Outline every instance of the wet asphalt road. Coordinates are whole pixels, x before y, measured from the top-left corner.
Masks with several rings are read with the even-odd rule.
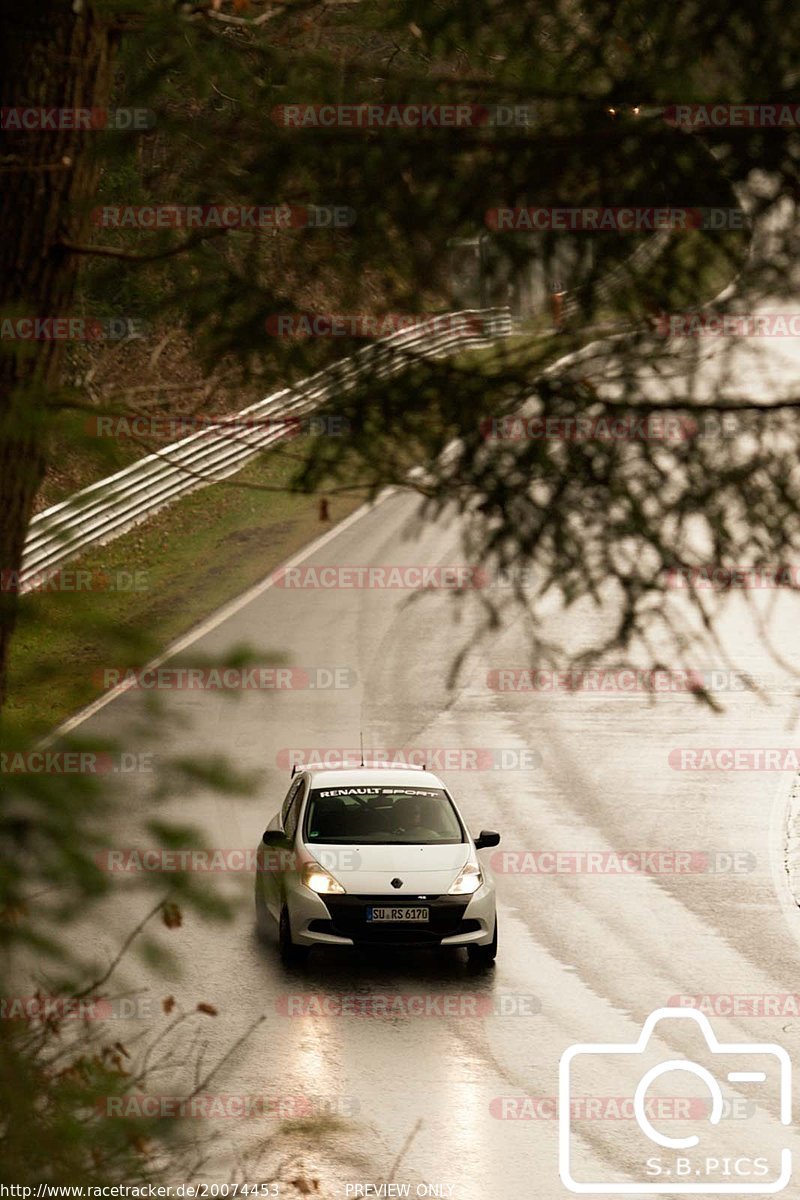
[[[245,692],[233,699],[203,690],[166,692],[156,748],[166,754],[225,753],[239,767],[261,773],[256,797],[225,799],[203,790],[189,800],[149,802],[147,777],[133,778],[129,825],[118,831],[117,845],[141,845],[136,823],[153,814],[196,824],[213,847],[253,848],[289,786],[281,750],[356,746],[362,729],[366,747],[506,749],[510,765],[443,772],[474,832],[486,827],[502,832],[500,852],[481,852],[496,865],[501,947],[495,971],[475,975],[459,955],[361,954],[315,951],[306,970],[287,972],[253,934],[251,875],[228,875],[221,885],[243,900],[234,921],[223,926],[189,914],[180,930],[159,935],[176,953],[180,971],[167,979],[129,965],[124,979],[154,1001],[170,993],[188,1010],[202,1000],[218,1007],[218,1017],[192,1019],[192,1054],[202,1049],[202,1069],[171,1061],[153,1089],[180,1095],[261,1015],[263,1019],[204,1090],[227,1096],[305,1097],[342,1118],[313,1129],[283,1127],[273,1118],[195,1122],[210,1178],[266,1178],[271,1170],[320,1180],[325,1194],[346,1197],[357,1184],[435,1185],[458,1200],[564,1197],[558,1173],[558,1125],[549,1100],[557,1093],[559,1057],[573,1042],[633,1042],[648,1014],[680,995],[772,995],[798,992],[798,920],[783,873],[783,805],[791,776],[774,771],[676,769],[673,751],[701,747],[778,747],[796,744],[800,705],[796,682],[770,656],[741,597],[732,596],[717,625],[725,649],[693,662],[697,669],[746,670],[766,682],[763,699],[744,689],[721,692],[722,714],[703,709],[690,696],[500,691],[489,685],[491,671],[531,667],[527,619],[511,610],[499,631],[485,631],[481,591],[457,600],[449,590],[267,588],[185,649],[183,662],[226,653],[245,642],[292,665],[348,669],[353,687]],[[306,566],[464,563],[456,522],[419,525],[414,497],[395,494],[344,527],[303,560]],[[631,1120],[578,1120],[575,1159],[581,1179],[634,1180],[640,1136]],[[725,1120],[711,1132],[716,1154],[771,1153],[797,1140],[774,1126],[778,1104],[773,1092],[743,1120]],[[663,874],[554,871],[509,852],[662,851]],[[796,1060],[800,1055],[800,1017],[758,1016],[752,1000],[745,1015],[715,1015],[714,1030],[724,1042],[780,1042]],[[148,904],[121,880],[120,890],[81,938],[103,961]],[[81,735],[112,733],[128,751],[155,747],[140,736],[144,696],[130,690],[81,725]],[[347,1016],[320,1007],[347,995],[424,995],[432,1015]],[[572,650],[602,631],[611,611],[580,605],[567,615],[550,603],[544,630]],[[800,638],[798,599],[773,592],[757,598],[781,655],[797,663]],[[636,1081],[629,1068],[591,1074],[583,1095],[630,1096]],[[662,1059],[689,1045],[682,1029],[662,1032],[656,1048]],[[517,1107],[506,1098],[538,1098],[537,1119],[503,1119]],[[667,865],[671,852],[691,852],[692,869],[674,874]],[[465,648],[465,659],[452,687],[447,678],[455,655]],[[310,1015],[286,1015],[302,992]],[[119,1022],[123,1037],[133,1036],[140,1024]],[[795,372],[794,343],[781,379]]]

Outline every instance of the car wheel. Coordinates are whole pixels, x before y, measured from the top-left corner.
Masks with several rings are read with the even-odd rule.
[[[306,961],[310,951],[310,947],[298,945],[292,939],[288,908],[284,905],[280,915],[278,940],[281,960],[286,965],[300,965]]]
[[[256,877],[255,888],[255,919],[257,935],[263,940],[268,936],[270,923],[269,916],[269,911],[266,905],[258,876]]]
[[[472,944],[467,947],[469,960],[473,965],[483,967],[491,966],[494,962],[496,958],[498,946],[498,927],[497,918],[495,919],[494,931],[492,941],[484,945]]]

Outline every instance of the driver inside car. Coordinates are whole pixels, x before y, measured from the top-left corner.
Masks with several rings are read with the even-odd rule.
[[[405,838],[415,836],[424,835],[425,840],[439,836],[440,832],[434,803],[426,797],[401,797],[396,801],[393,811],[395,832],[403,834]]]

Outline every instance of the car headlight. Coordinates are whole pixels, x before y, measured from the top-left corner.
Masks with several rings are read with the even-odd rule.
[[[453,895],[467,895],[472,894],[479,889],[483,882],[483,878],[480,866],[475,863],[467,863],[463,868],[454,882],[449,889],[448,894]]]
[[[345,894],[345,889],[331,873],[318,863],[311,862],[303,865],[300,872],[301,882],[311,890],[318,894]]]

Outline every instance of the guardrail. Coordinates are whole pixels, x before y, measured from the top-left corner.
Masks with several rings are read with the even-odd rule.
[[[458,349],[483,346],[514,331],[508,307],[445,314],[452,327],[439,333],[413,329],[385,337],[291,387],[286,388],[231,416],[229,424],[212,425],[179,441],[86,488],[34,517],[29,526],[21,568],[20,591],[30,590],[41,576],[93,544],[109,541],[189,491],[229,477],[265,447],[285,437],[291,421],[314,411],[322,402],[368,378],[385,379],[403,370],[420,357],[437,357]]]
[[[597,304],[598,300],[606,301],[610,299],[625,286],[635,285],[664,252],[672,237],[671,230],[663,230],[654,234],[641,244],[628,258],[606,273],[591,287],[591,293],[587,285],[580,285],[564,300],[564,315],[575,316],[581,312],[584,299],[591,294],[592,304]]]

